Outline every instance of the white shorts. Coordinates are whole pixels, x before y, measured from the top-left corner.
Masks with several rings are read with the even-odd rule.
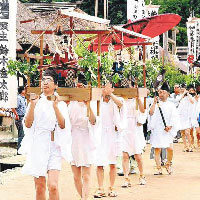
[[[50,156],[48,162],[47,171],[52,170],[61,170],[62,158],[61,154],[61,150],[59,146],[55,144],[56,143],[52,141],[51,143],[50,150]]]

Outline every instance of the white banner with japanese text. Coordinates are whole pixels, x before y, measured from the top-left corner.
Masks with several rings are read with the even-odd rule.
[[[192,62],[196,61],[197,55],[196,56],[197,40],[197,22],[195,21],[191,21],[187,22],[187,28],[188,44],[188,62],[190,63],[194,63]]]
[[[159,58],[159,36],[156,37],[151,40],[152,44],[153,45],[148,45],[147,48],[148,55],[148,59]],[[147,5],[146,8],[146,17],[151,17],[157,15],[158,15],[159,7],[161,6],[157,5]]]
[[[127,20],[135,21],[138,20],[145,18],[146,15],[145,10],[145,1],[143,0],[127,0]]]
[[[7,65],[9,59],[16,59],[16,22],[17,4],[17,0],[0,0],[0,108],[13,108],[17,106],[17,80],[16,76],[12,76],[8,75]]]
[[[197,22],[196,33],[197,38],[196,43],[196,57],[199,62],[200,60],[200,56],[199,58],[200,54],[199,56],[200,46],[200,18]]]

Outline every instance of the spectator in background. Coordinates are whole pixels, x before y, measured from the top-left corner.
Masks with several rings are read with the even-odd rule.
[[[173,102],[174,103],[176,107],[178,107],[180,99],[181,99],[181,89],[179,84],[175,84],[174,87],[174,93],[170,94],[170,96],[169,100]]]
[[[25,92],[25,88],[24,86],[20,86],[18,89],[17,106],[17,108],[13,108],[12,110],[15,116],[15,122],[18,132],[18,138],[17,153],[18,155],[18,151],[21,145],[21,142],[24,136],[23,124],[22,123],[24,117],[26,112],[27,105],[27,101],[25,97],[26,91]]]
[[[187,88],[189,89],[189,94],[193,97],[193,101],[194,103],[192,104],[191,121],[191,127],[190,132],[192,148],[195,148],[194,141],[194,130],[195,130],[197,138],[197,144],[199,148],[199,138],[200,132],[198,120],[199,116],[200,109],[199,108],[199,97],[193,85],[191,85]]]

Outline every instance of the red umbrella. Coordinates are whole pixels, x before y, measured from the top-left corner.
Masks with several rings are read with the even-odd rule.
[[[179,15],[175,14],[161,14],[163,15],[158,15],[146,18],[132,22],[129,21],[129,23],[124,25],[123,24],[123,28],[139,33],[150,37],[153,38],[159,35],[160,35],[176,26],[179,22],[180,22],[181,18]]]
[[[158,15],[146,18],[133,22],[129,21],[129,23],[122,26],[123,27],[114,26],[110,33],[108,34],[103,35],[101,39],[101,52],[104,52],[109,50],[109,45],[113,45],[114,46],[114,50],[118,50],[124,48],[122,47],[127,47],[139,44],[140,43],[145,42],[145,38],[142,36],[148,36],[152,38],[156,37],[156,36],[160,35],[176,26],[179,22],[180,22],[181,18],[179,15],[175,14],[161,14],[163,15]],[[98,38],[96,38],[89,46],[89,50],[96,51],[98,48]],[[124,31],[125,29],[132,32],[133,33],[137,33],[142,34],[142,35],[135,36],[137,35],[132,35],[128,32]]]

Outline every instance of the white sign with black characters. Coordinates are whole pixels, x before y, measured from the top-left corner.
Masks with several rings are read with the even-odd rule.
[[[145,18],[146,15],[145,10],[145,1],[143,0],[127,0],[127,19],[133,21],[139,20]]]
[[[159,57],[159,36],[156,37],[151,40],[152,44],[153,45],[148,45],[147,47],[148,55],[148,59],[160,58]],[[147,5],[146,8],[146,17],[151,17],[157,15],[158,15],[159,7],[161,6],[157,5]]]
[[[195,23],[197,23],[196,30],[196,34],[197,38],[196,43],[196,58],[198,59],[199,58],[200,44],[200,19]]]
[[[197,40],[197,22],[195,21],[191,21],[187,23],[187,28],[188,44],[188,56],[193,56],[193,60],[196,61],[197,55],[196,56]]]
[[[12,76],[8,75],[7,65],[9,59],[16,59],[16,20],[17,4],[17,0],[0,0],[0,108],[13,108],[17,106],[17,80],[16,76]]]

